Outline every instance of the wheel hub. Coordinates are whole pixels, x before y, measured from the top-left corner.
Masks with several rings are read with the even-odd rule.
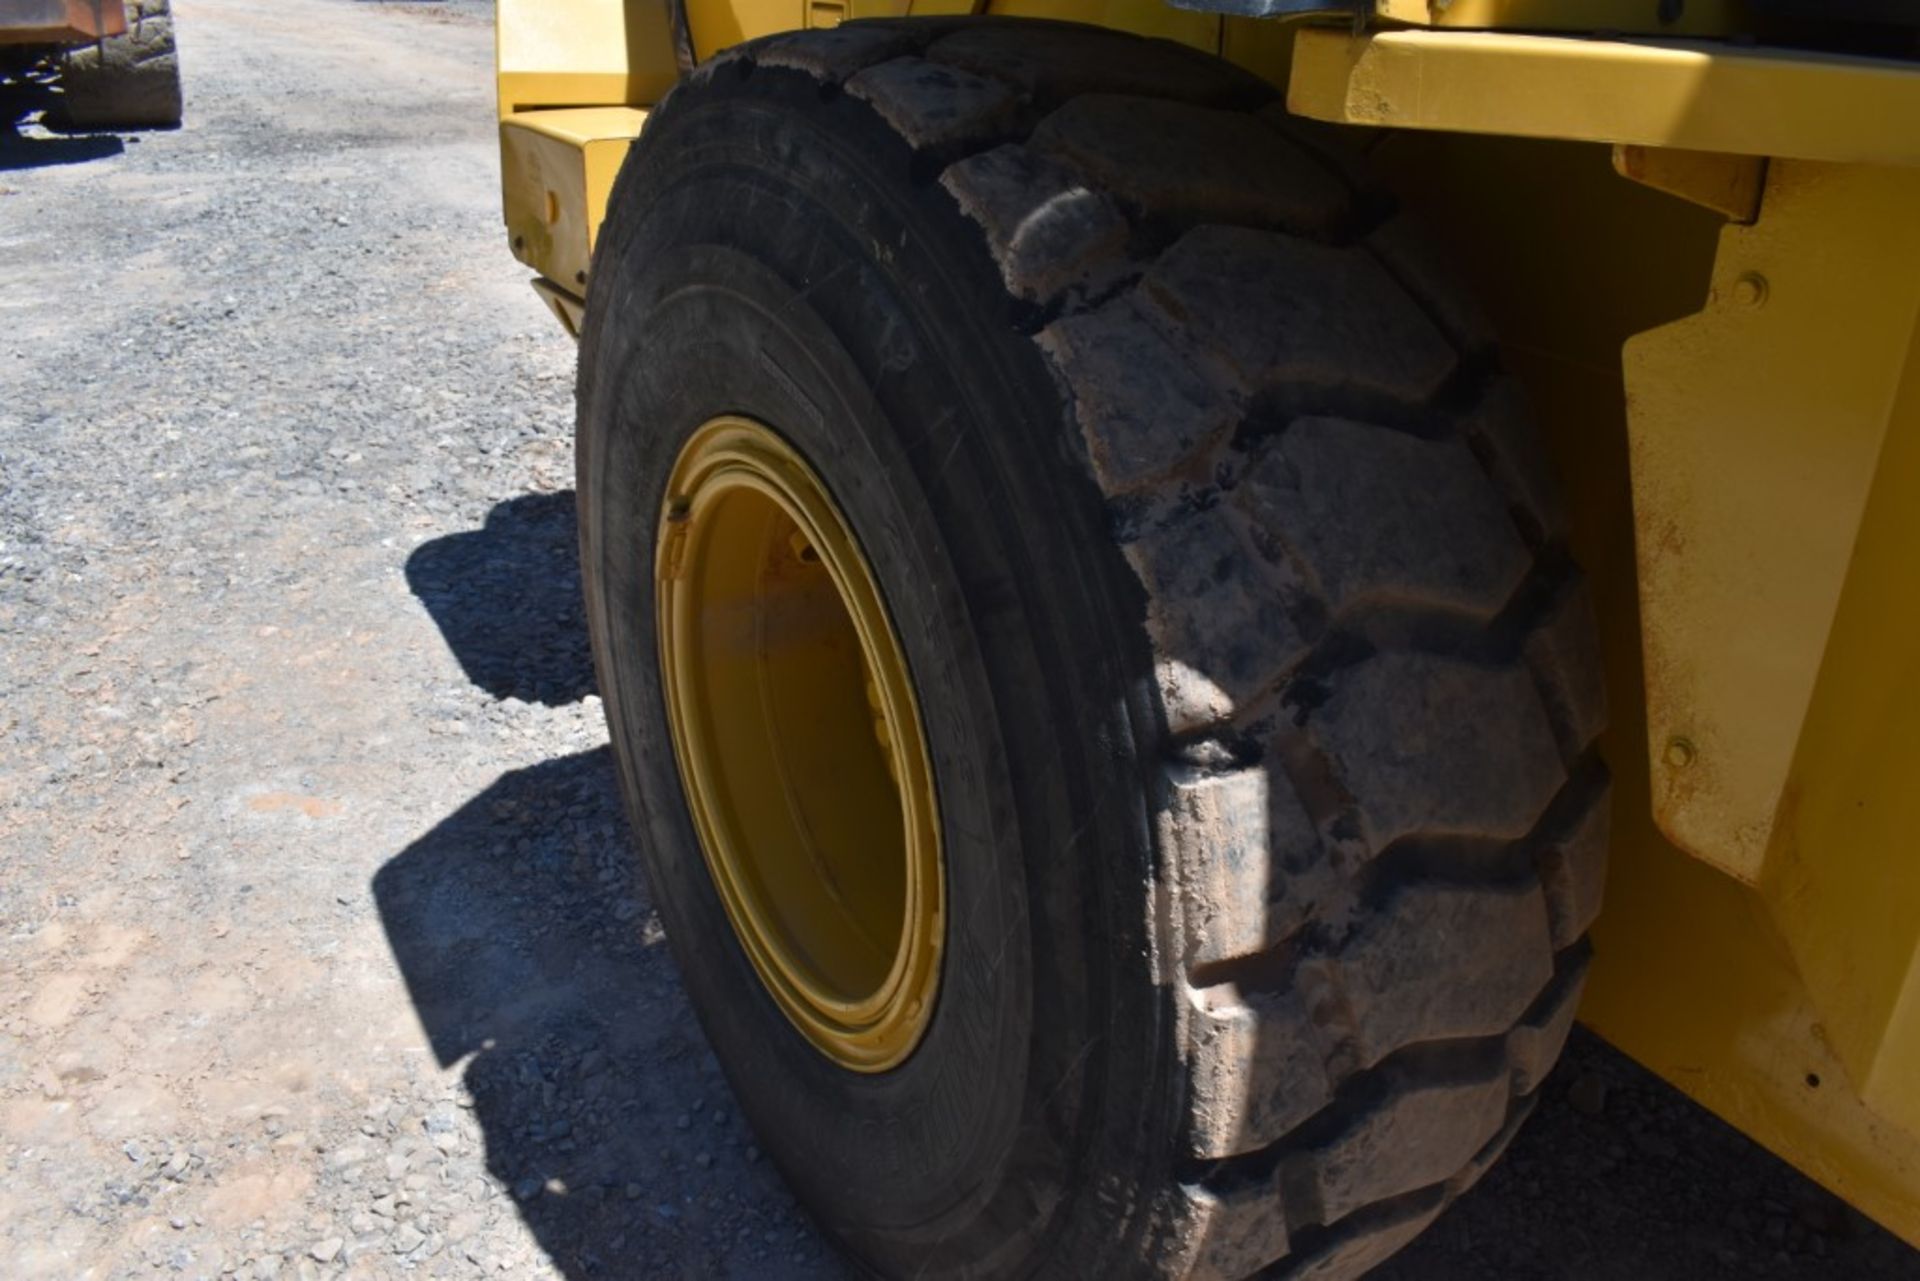
[[[925,1032],[937,990],[944,930],[944,873],[932,773],[907,665],[869,566],[824,484],[794,449],[764,424],[726,416],[705,424],[682,449],[669,482],[656,565],[660,660],[675,754],[704,857],[736,935],[765,986],[790,1021],[831,1060],[853,1071],[882,1072],[904,1060]]]

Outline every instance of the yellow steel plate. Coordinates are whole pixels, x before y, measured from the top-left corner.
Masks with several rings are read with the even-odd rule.
[[[1620,143],[1728,153],[1906,166],[1920,164],[1920,67],[1888,61],[1802,52],[1741,49],[1703,43],[1597,40],[1499,33],[1413,30],[1358,36],[1339,30],[1307,29],[1296,39],[1288,105],[1294,113],[1327,121],[1388,127]]]
[[[643,125],[648,112],[632,107],[591,107],[522,112],[501,122],[504,211],[514,256],[569,292],[583,295],[587,287],[592,251],[616,176],[630,146]]]
[[[666,0],[500,0],[497,8],[497,66],[500,117],[530,109],[615,104],[648,105],[658,102],[677,80]]]
[[[1691,0],[1683,5],[1663,6],[1641,0],[1375,0],[1375,15],[1383,21],[1425,27],[1533,31],[1648,33],[1670,36],[1718,35],[1755,29],[1751,5],[1740,0]]]

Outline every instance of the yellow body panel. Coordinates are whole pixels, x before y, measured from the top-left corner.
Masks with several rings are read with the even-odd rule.
[[[646,111],[629,107],[586,107],[522,112],[501,122],[503,195],[509,236],[515,256],[566,291],[583,295],[588,284],[592,250],[614,181],[628,149],[644,123]]]
[[[810,0],[689,0],[687,10],[696,53],[701,59],[743,40],[800,27],[831,25],[842,17],[854,19],[980,13],[1080,22],[1177,40],[1213,52],[1218,52],[1222,19],[1217,15],[1174,9],[1160,0],[994,0],[990,3],[975,3],[971,0],[848,0],[843,4],[822,5]]]
[[[1219,52],[1221,19],[1218,15],[1174,8],[1164,3],[1142,3],[1138,0],[997,0],[983,7],[988,12],[1017,17],[1039,17],[1080,22],[1172,40],[1210,52]]]
[[[1566,31],[1658,34],[1664,36],[1712,36],[1754,31],[1756,23],[1752,5],[1741,0],[1690,0],[1686,4],[1667,6],[1631,0],[1446,0],[1375,0],[1374,13],[1385,22],[1441,28],[1551,32]]]
[[[1772,161],[1759,221],[1723,232],[1708,307],[1697,314],[1632,338],[1625,347],[1654,805],[1657,822],[1675,843],[1745,882],[1761,882],[1780,808],[1904,368],[1920,294],[1920,171]]]
[[[497,5],[497,70],[500,116],[504,119],[522,110],[569,106],[652,105],[677,81],[667,0],[536,0],[532,3],[508,1]]]
[[[1570,140],[1588,140],[1765,156],[1895,165],[1920,164],[1920,68],[1881,60],[1713,45],[1594,40],[1495,33],[1407,30],[1362,37],[1339,31],[1312,28],[1299,36],[1287,105],[1297,114],[1339,123]]]
[[[1900,385],[1893,390],[1889,421],[1803,732],[1793,761],[1762,886],[1821,1010],[1826,1034],[1870,1107],[1911,1134],[1920,1134],[1920,862],[1912,854],[1920,812],[1915,776],[1920,753],[1920,585],[1914,554],[1920,547],[1920,333],[1911,310]],[[1906,230],[1920,226],[1920,202],[1908,201]],[[1909,262],[1905,274],[1909,287],[1920,277],[1920,262]],[[1907,1185],[1909,1215],[1920,1185]]]
[[[1419,27],[1356,38],[1347,22],[1322,27],[1176,11],[1159,0],[846,0],[688,0],[692,41],[701,57],[744,38],[850,18],[978,11],[1036,14],[1170,37],[1223,55],[1287,88],[1294,110],[1327,121],[1375,126],[1371,158],[1487,304],[1513,370],[1529,387],[1569,492],[1574,548],[1596,586],[1614,723],[1605,748],[1618,780],[1614,861],[1583,1018],[1645,1064],[1912,1241],[1920,1245],[1920,860],[1911,857],[1920,757],[1920,344],[1920,71],[1906,65],[1699,43],[1572,39],[1464,31],[1479,26],[1705,35],[1749,28],[1744,4],[1692,2],[1666,27],[1652,5],[1592,0],[1378,0],[1378,14]],[[508,204],[516,229],[560,198],[567,243],[530,255],[559,314],[578,323],[578,285],[617,154],[672,77],[662,2],[611,0],[500,0]],[[555,3],[593,20],[543,52],[525,24],[558,27]],[[532,109],[592,103],[637,109],[621,118]]]
[[[1649,788],[1645,810],[1678,846],[1728,875],[1702,875],[1650,833],[1618,849],[1611,916],[1598,940],[1612,951],[1586,1016],[1614,1040],[1909,1238],[1920,1239],[1920,976],[1920,865],[1909,855],[1920,811],[1912,779],[1920,760],[1920,581],[1912,569],[1920,532],[1920,170],[1772,161],[1757,223],[1723,230],[1704,311],[1627,340],[1624,361],[1639,567]],[[1677,970],[1695,971],[1672,993]]]
[[[725,3],[697,0],[687,0],[687,14],[695,55],[702,60],[727,47],[758,36],[807,26],[807,0],[729,0]]]

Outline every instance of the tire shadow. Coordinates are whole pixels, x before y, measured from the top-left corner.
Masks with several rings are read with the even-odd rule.
[[[459,1065],[484,1137],[486,1170],[513,1195],[518,1213],[555,1266],[568,1278],[818,1278],[842,1275],[770,1165],[760,1159],[689,1006],[648,898],[622,810],[610,749],[601,748],[508,772],[381,867],[371,886],[387,938],[439,1067]],[[405,576],[471,681],[491,695],[558,706],[578,701],[595,689],[580,593],[573,494],[520,496],[494,506],[480,529],[432,539],[407,558]]]
[[[574,702],[595,691],[581,596],[572,491],[518,496],[494,506],[479,530],[445,536],[420,545],[407,560],[405,571],[409,587],[430,613],[470,681],[493,696],[557,706]]]
[[[509,772],[383,866],[372,883],[382,925],[441,1068],[466,1060],[463,1077],[485,1137],[487,1169],[512,1194],[522,1219],[567,1278],[832,1277],[840,1274],[769,1164],[760,1159],[686,1001],[633,859],[609,750],[604,748]]]
[[[10,127],[0,126],[0,172],[12,172],[56,166],[80,164],[122,154],[126,147],[120,137],[113,134],[58,135],[45,137],[23,135]]]
[[[634,856],[607,747],[508,772],[387,863],[372,884],[383,927],[439,1066],[461,1070],[484,1136],[486,1170],[507,1189],[533,1237],[566,1278],[838,1278],[847,1275],[754,1146],[683,992]],[[1541,1105],[1504,1160],[1427,1233],[1382,1268],[1381,1281],[1478,1281],[1487,1276],[1595,1281],[1765,1273],[1826,1278],[1905,1276],[1911,1256],[1894,1241],[1587,1033],[1575,1032],[1562,1068],[1541,1088]],[[408,583],[435,619],[469,677],[491,694],[562,705],[594,689],[580,601],[572,493],[520,497],[495,506],[480,529],[423,543],[406,562]],[[1582,1077],[1605,1083],[1605,1115],[1584,1113],[1570,1102],[1571,1082]]]
[[[1862,1281],[1915,1277],[1914,1254],[1907,1246],[1583,1027],[1575,1027],[1559,1065],[1539,1089],[1539,1105],[1502,1158],[1431,1227],[1369,1277],[1375,1281],[1693,1281],[1703,1278],[1791,1277],[1794,1281]]]

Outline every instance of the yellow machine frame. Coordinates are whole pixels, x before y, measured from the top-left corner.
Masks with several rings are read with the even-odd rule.
[[[1369,31],[1356,34],[1349,9],[1283,21],[1220,17],[1146,0],[687,0],[680,32],[667,0],[501,0],[499,62],[506,215],[511,243],[562,322],[577,332],[600,217],[627,147],[682,67],[749,36],[860,17],[970,12],[1063,18],[1161,36],[1217,53],[1284,87],[1294,113],[1367,131],[1372,161],[1478,291],[1535,401],[1569,492],[1575,553],[1595,579],[1614,719],[1605,747],[1618,779],[1612,871],[1583,1018],[1630,1055],[1920,1246],[1920,860],[1911,851],[1920,811],[1920,389],[1920,67],[1717,42],[1754,21],[1738,0],[1688,3],[1675,25],[1653,24],[1654,6],[1606,0],[1378,0]],[[1608,39],[1555,37],[1551,31],[1620,33]]]

